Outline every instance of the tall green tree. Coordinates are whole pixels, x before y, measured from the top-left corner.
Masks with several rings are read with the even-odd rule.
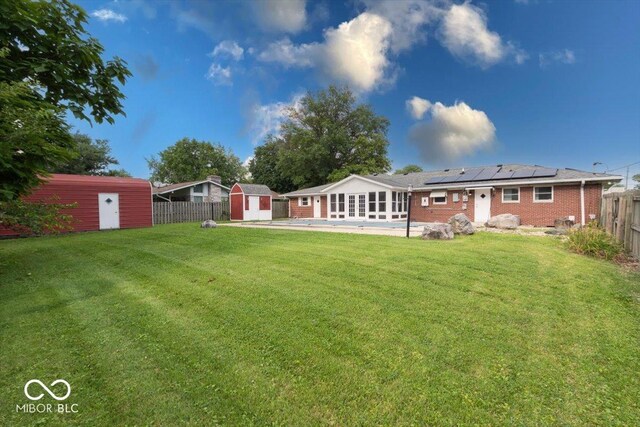
[[[394,174],[403,174],[412,173],[423,172],[423,168],[417,165],[413,164],[410,164],[406,166],[395,171]]]
[[[279,167],[280,152],[284,147],[284,141],[275,137],[270,134],[264,144],[256,147],[254,153],[254,157],[249,164],[249,171],[254,182],[266,185],[276,192],[283,193],[295,190],[296,186],[289,175]]]
[[[636,182],[635,187],[635,189],[640,189],[640,174],[636,174],[632,176],[632,180]]]
[[[62,163],[53,168],[51,172],[60,173],[87,175],[102,175],[107,176],[111,175],[120,176],[130,176],[127,172],[121,169],[110,169],[110,165],[118,165],[119,163],[117,159],[111,155],[111,149],[107,140],[99,139],[94,141],[89,135],[77,133],[72,136],[75,143],[77,154],[72,160]]]
[[[344,178],[352,174],[384,173],[390,170],[390,163],[387,153],[388,146],[387,133],[389,122],[385,117],[376,115],[369,105],[356,103],[356,99],[349,88],[331,86],[326,90],[306,94],[302,99],[298,108],[290,107],[287,112],[287,118],[282,125],[280,136],[274,137],[279,146],[276,175],[292,183],[294,188],[319,185]],[[257,156],[254,168],[259,168],[261,157]]]
[[[2,122],[0,132],[0,173],[3,183],[0,188],[0,200],[12,200],[30,192],[55,165],[68,161],[75,153],[75,146],[63,118],[68,110],[81,119],[114,122],[113,115],[123,114],[121,101],[124,97],[117,84],[124,84],[130,73],[121,59],[115,58],[105,62],[101,57],[104,47],[84,30],[87,16],[84,10],[66,0],[37,1],[21,0],[7,0],[0,2],[0,86],[0,114]]]
[[[175,183],[205,179],[208,175],[219,175],[223,184],[229,186],[243,179],[246,174],[246,170],[238,157],[234,155],[232,151],[219,144],[213,144],[209,142],[186,138],[183,138],[171,146],[159,153],[158,157],[152,157],[147,160],[151,173],[151,180],[169,183]]]

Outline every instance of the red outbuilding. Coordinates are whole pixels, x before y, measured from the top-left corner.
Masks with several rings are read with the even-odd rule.
[[[88,231],[112,229],[149,227],[153,226],[152,203],[152,188],[150,182],[142,179],[117,177],[53,174],[42,184],[23,200],[65,204],[76,203],[76,207],[64,211],[73,217],[72,226],[74,231]],[[5,233],[4,235],[17,233]]]
[[[236,183],[231,189],[230,194],[230,214],[231,220],[272,220],[272,209],[271,205],[272,193],[267,185]]]

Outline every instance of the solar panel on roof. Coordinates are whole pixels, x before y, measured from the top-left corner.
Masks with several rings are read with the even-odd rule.
[[[506,171],[501,171],[495,174],[492,179],[496,180],[509,179],[513,176],[514,172],[515,171],[508,170],[504,170]]]
[[[518,178],[528,178],[533,176],[535,170],[533,169],[519,169],[514,172],[511,178],[515,179]]]
[[[432,177],[427,180],[424,184],[426,185],[431,184],[440,183],[444,177],[439,176],[437,177]]]
[[[466,182],[473,181],[477,175],[478,176],[481,173],[483,169],[472,169],[467,171],[463,174],[458,175],[457,180],[456,178],[455,182]]]
[[[488,167],[488,168],[481,169],[483,170],[475,177],[474,177],[473,181],[485,181],[491,179],[495,174],[499,172],[500,168],[498,167]]]
[[[558,169],[552,168],[536,168],[534,172],[533,177],[549,177],[556,176]]]

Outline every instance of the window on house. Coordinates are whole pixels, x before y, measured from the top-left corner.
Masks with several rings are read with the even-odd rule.
[[[437,204],[446,204],[447,202],[447,192],[445,191],[435,191],[431,192],[430,197],[432,200],[434,205]]]
[[[381,212],[386,212],[386,192],[383,191],[378,193],[378,211]]]
[[[365,217],[366,213],[365,211],[366,209],[366,195],[364,194],[360,194],[358,199],[359,207],[358,216],[361,217]]]
[[[198,203],[202,203],[203,201],[203,196],[193,196],[193,202]]]
[[[330,211],[332,212],[336,212],[336,194],[331,194],[330,197]],[[335,217],[334,215],[333,217]]]
[[[193,187],[193,192],[196,193],[202,193],[203,191],[203,184],[198,184]]]
[[[338,195],[338,212],[339,212],[343,213],[345,210],[345,194],[343,193],[339,194]],[[340,218],[344,218],[344,215],[341,215]]]
[[[519,202],[519,192],[520,194],[519,188],[504,188],[502,191],[502,202],[505,203],[515,203]]]
[[[303,197],[299,198],[299,205],[302,206],[309,206],[310,202],[310,198],[308,197]]]
[[[391,193],[392,197],[391,204],[392,212],[396,212],[396,207],[397,199],[396,201],[397,195],[395,191],[392,191]]]
[[[544,187],[534,187],[534,202],[553,202],[553,186],[546,186]]]
[[[369,195],[369,211],[372,212],[376,212],[376,193],[374,192],[370,192]]]
[[[250,209],[249,205],[250,200],[249,196],[245,196],[245,210],[249,210]]]
[[[405,192],[403,194],[403,207],[402,212],[407,212],[408,202],[408,194],[409,193]]]

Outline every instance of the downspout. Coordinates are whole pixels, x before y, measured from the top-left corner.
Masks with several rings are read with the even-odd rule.
[[[580,196],[581,212],[581,225],[584,226],[585,224],[585,194],[584,192],[585,182],[583,179],[581,182]]]

